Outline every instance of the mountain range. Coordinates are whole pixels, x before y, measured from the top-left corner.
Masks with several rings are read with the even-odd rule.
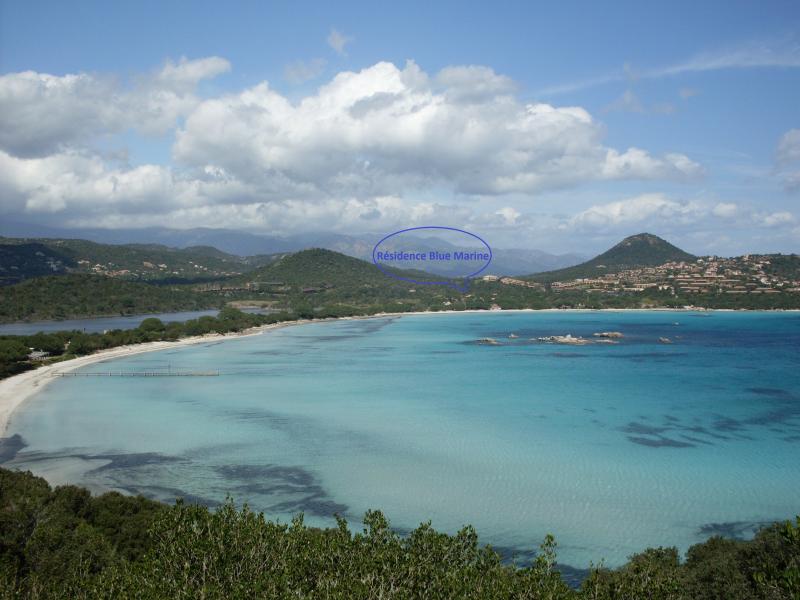
[[[157,245],[168,248],[191,249],[199,246],[213,248],[233,257],[254,257],[292,252],[313,248],[323,248],[371,262],[374,245],[386,234],[370,234],[348,235],[324,232],[308,233],[279,237],[225,229],[207,228],[181,229],[157,228],[137,229],[57,228],[8,221],[0,223],[0,235],[9,238],[29,238],[33,241],[80,239],[103,244],[128,245]],[[554,254],[535,249],[493,248],[493,259],[485,274],[508,275],[522,275],[558,269],[579,263],[587,257],[576,253]],[[414,240],[421,251],[427,248],[447,248],[453,250],[475,250],[470,248],[459,246],[442,239],[405,236],[404,241]],[[453,275],[445,268],[440,274]]]

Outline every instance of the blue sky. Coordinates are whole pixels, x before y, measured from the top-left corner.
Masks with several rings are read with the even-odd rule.
[[[800,238],[800,6],[797,2],[617,3],[386,3],[148,2],[126,3],[0,2],[0,127],[0,215],[26,222],[81,226],[218,226],[274,233],[326,230],[378,233],[407,226],[442,225],[471,229],[500,245],[592,253],[628,234],[651,230],[695,252],[798,251]]]

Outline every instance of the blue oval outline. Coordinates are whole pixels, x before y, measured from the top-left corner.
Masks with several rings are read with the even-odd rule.
[[[493,253],[491,248],[487,242],[479,236],[468,231],[452,227],[442,226],[419,226],[396,231],[384,237],[374,245],[372,256],[374,265],[384,274],[395,279],[421,285],[443,285],[450,286],[460,291],[466,291],[469,280],[482,272],[490,265],[493,258]],[[477,239],[489,250],[489,260],[478,270],[462,277],[465,281],[463,289],[454,283],[447,281],[419,281],[412,279],[398,276],[384,270],[376,258],[377,248],[385,241],[390,238],[403,233],[422,229],[433,229],[454,231],[468,235]]]

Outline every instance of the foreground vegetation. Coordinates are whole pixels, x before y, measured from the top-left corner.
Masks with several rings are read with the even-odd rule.
[[[633,556],[621,569],[594,568],[578,590],[570,589],[560,576],[556,562],[556,544],[549,535],[530,565],[506,565],[490,547],[480,547],[475,530],[467,526],[455,535],[440,533],[424,523],[405,537],[393,532],[381,512],[367,512],[364,531],[352,533],[342,518],[335,528],[321,529],[305,526],[300,515],[290,524],[274,523],[244,507],[240,511],[230,501],[215,511],[179,502],[172,506],[111,492],[94,498],[84,489],[69,485],[51,489],[44,480],[29,474],[0,469],[0,598],[430,598],[631,599],[788,599],[800,597],[800,521],[777,523],[760,531],[752,542],[714,538],[692,547],[682,562],[675,548],[650,549]]]

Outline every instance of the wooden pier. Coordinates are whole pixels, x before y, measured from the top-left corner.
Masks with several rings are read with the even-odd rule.
[[[220,375],[219,371],[190,371],[166,370],[164,371],[105,371],[101,372],[95,371],[90,372],[78,371],[59,372],[57,371],[51,373],[50,376],[55,377],[214,377]]]

